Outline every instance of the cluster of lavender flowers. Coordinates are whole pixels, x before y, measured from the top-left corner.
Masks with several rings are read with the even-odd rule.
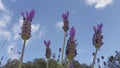
[[[48,43],[45,39],[44,42],[44,43],[46,47],[46,54],[45,55],[47,59],[49,59],[51,55],[51,50],[49,46],[50,46],[51,42],[49,39]]]
[[[20,34],[22,38],[22,39],[27,40],[31,37],[31,24],[32,20],[34,17],[35,12],[34,9],[29,12],[26,12],[26,17],[25,15],[22,11],[21,15],[23,16],[23,20],[22,33],[20,33]]]
[[[73,26],[70,31],[70,36],[67,42],[66,51],[66,55],[69,60],[73,60],[73,58],[77,55],[76,48],[76,42],[74,38],[75,36],[75,30]]]
[[[67,10],[67,13],[63,13],[62,16],[64,23],[64,24],[63,28],[66,33],[69,29],[69,19],[68,21],[69,12]]]
[[[98,23],[97,28],[95,26],[93,27],[95,34],[94,32],[93,39],[93,44],[95,47],[96,48],[100,48],[101,46],[102,44],[103,46],[102,37],[103,39],[103,35],[101,35],[102,31],[103,24],[101,22],[100,26]]]

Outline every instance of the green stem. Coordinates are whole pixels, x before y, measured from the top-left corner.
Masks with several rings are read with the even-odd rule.
[[[21,57],[19,61],[19,65],[18,68],[22,68],[22,65],[24,53],[26,40],[24,40],[24,44],[23,45]]]
[[[49,64],[49,61],[47,57],[47,61],[46,68],[48,68]]]
[[[70,60],[68,60],[67,68],[70,68]]]
[[[63,46],[62,51],[62,55],[61,60],[63,63],[64,51],[65,46],[66,36],[67,32],[65,32],[64,37]]]
[[[92,68],[94,68],[96,57],[98,50],[98,48],[96,48],[95,54],[93,60],[91,67]]]

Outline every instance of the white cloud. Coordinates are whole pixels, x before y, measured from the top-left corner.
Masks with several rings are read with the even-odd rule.
[[[14,43],[10,45],[9,45],[7,49],[7,52],[9,56],[11,59],[11,60],[15,59],[19,59],[19,55],[15,52],[14,51],[15,47],[15,43]]]
[[[10,40],[11,36],[10,32],[9,32],[5,30],[0,29],[0,37],[4,37],[9,39],[7,40]]]
[[[59,29],[62,29],[63,27],[63,22],[58,22],[54,25]]]
[[[110,4],[112,4],[113,0],[87,0],[85,1],[89,4],[88,5],[92,6],[90,5],[94,5],[96,9],[101,8],[103,8]]]
[[[37,24],[32,24],[31,27],[32,34],[36,33],[39,29],[39,26],[41,25]]]
[[[16,39],[20,38],[21,29],[23,21],[22,17],[20,17],[19,21],[20,22],[13,25],[13,26],[14,38],[13,36],[14,40],[18,40]]]
[[[2,37],[2,36],[6,38],[7,36],[8,38],[8,40],[10,40],[11,34],[7,29],[6,31],[6,26],[7,28],[8,24],[11,20],[11,14],[9,10],[7,10],[2,1],[3,0],[0,0],[0,11],[2,11],[2,13],[0,13],[1,14],[0,21],[0,37]]]
[[[0,10],[5,11],[6,11],[6,9],[3,3],[2,4],[2,0],[0,0]]]
[[[9,22],[10,22],[11,18],[11,16],[7,14],[3,14],[3,15],[0,19],[0,27],[6,27]]]

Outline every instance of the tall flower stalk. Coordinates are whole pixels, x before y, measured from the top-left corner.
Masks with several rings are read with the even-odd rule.
[[[67,68],[70,68],[71,66],[72,61],[77,54],[76,51],[76,42],[74,38],[75,36],[75,30],[73,26],[70,30],[70,36],[68,42],[67,40],[66,52],[66,56],[68,60],[68,63]]]
[[[93,39],[93,44],[96,49],[95,53],[94,54],[93,61],[91,67],[92,68],[94,68],[95,63],[97,54],[98,52],[98,50],[103,44],[102,40],[103,36],[102,34],[101,36],[103,24],[101,23],[102,24],[98,24],[96,29],[95,25],[93,28],[95,33],[94,32]]]
[[[64,55],[64,51],[66,40],[67,32],[69,29],[69,19],[68,21],[69,12],[67,10],[67,12],[62,14],[62,16],[64,23],[63,29],[64,31],[64,39],[63,43],[62,50],[61,62],[63,63],[64,59],[63,61]]]
[[[26,41],[27,40],[31,37],[31,24],[32,20],[34,17],[35,12],[34,9],[29,12],[26,12],[26,17],[22,11],[21,15],[23,16],[23,21],[22,32],[20,33],[21,37],[23,40],[24,41],[21,55],[19,62],[19,64],[18,68],[22,68],[22,64],[23,60],[25,47]]]
[[[47,59],[47,61],[46,68],[50,67],[49,66],[49,59],[51,55],[51,50],[49,46],[50,46],[51,42],[49,39],[48,43],[45,39],[44,42],[44,43],[46,47],[46,51],[45,55]]]

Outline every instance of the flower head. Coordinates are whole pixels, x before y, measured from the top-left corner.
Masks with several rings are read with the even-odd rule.
[[[22,32],[20,34],[22,38],[22,39],[27,40],[31,37],[31,24],[32,20],[34,17],[35,11],[33,10],[35,9],[31,10],[31,12],[26,11],[26,17],[25,15],[22,11],[21,14],[23,17],[23,21]]]
[[[49,47],[51,43],[49,39],[48,43],[45,39],[44,42],[44,43],[46,47],[46,51],[45,55],[47,59],[49,59],[51,55],[51,51],[50,47]]]
[[[63,17],[64,24],[63,28],[65,32],[68,31],[69,27],[69,21],[68,20],[69,12],[67,10],[67,12],[62,14],[62,19]]]
[[[98,24],[96,29],[95,25],[93,28],[95,33],[94,32],[93,39],[93,44],[96,48],[100,48],[101,46],[102,44],[103,46],[102,37],[103,39],[103,35],[101,35],[102,31],[103,24],[101,23],[102,24]]]

